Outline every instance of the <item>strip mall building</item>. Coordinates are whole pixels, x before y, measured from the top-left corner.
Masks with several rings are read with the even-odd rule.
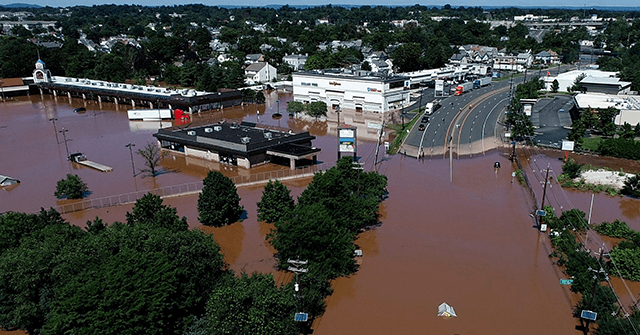
[[[328,120],[348,124],[372,122],[376,124],[398,119],[402,108],[409,105],[410,99],[409,92],[410,78],[402,76],[379,76],[367,71],[354,71],[335,69],[326,69],[293,73],[293,99],[298,102],[307,103],[319,101],[325,102],[329,109],[327,116]]]

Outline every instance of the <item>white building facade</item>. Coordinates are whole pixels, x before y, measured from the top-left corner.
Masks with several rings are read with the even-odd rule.
[[[259,83],[267,83],[272,81],[273,79],[277,79],[277,69],[268,63],[264,62],[259,62],[254,64],[249,65],[245,70],[245,77],[246,75],[245,83],[248,85],[255,85]]]
[[[328,115],[329,120],[337,118],[336,112],[344,113],[344,120],[352,119],[356,121],[373,120],[380,122],[386,122],[397,116],[402,108],[408,106],[410,102],[409,90],[410,78],[402,76],[382,77],[373,75],[369,72],[363,71],[353,73],[345,73],[335,70],[318,70],[314,71],[292,73],[293,83],[293,100],[305,103],[321,101],[326,103],[330,111]]]

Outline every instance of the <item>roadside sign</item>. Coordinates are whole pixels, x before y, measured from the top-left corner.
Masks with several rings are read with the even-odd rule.
[[[546,211],[542,210],[536,210],[536,213],[534,213],[538,216],[542,216],[542,217],[546,216]]]
[[[581,318],[588,320],[590,320],[595,321],[597,317],[597,313],[587,310],[582,310],[581,313]]]
[[[306,313],[296,313],[294,317],[294,320],[298,322],[306,322],[308,319],[308,314]]]
[[[562,140],[562,150],[565,151],[574,151],[574,141]]]
[[[560,284],[563,285],[572,285],[573,283],[573,279],[560,279]]]
[[[547,229],[547,224],[541,224],[540,226],[540,230],[541,232],[545,232]]]

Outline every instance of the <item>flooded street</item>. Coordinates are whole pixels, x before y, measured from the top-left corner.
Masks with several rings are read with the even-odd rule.
[[[396,155],[378,165],[378,171],[388,177],[389,198],[381,204],[381,226],[361,234],[356,244],[363,250],[360,270],[354,275],[333,281],[334,294],[327,299],[327,312],[314,323],[315,335],[344,334],[583,334],[575,330],[578,320],[571,317],[575,299],[558,281],[564,277],[548,256],[551,252],[548,238],[536,230],[531,215],[533,205],[526,190],[512,179],[513,167],[501,151],[495,150],[483,155],[453,160],[453,176],[450,182],[449,158],[433,157],[421,161]],[[21,184],[8,190],[0,190],[0,212],[15,211],[33,212],[60,203],[53,195],[56,182],[69,173],[77,174],[87,183],[93,198],[201,181],[210,168],[220,168],[225,175],[247,175],[286,167],[264,166],[252,171],[170,155],[160,164],[169,171],[155,178],[133,176],[127,143],[134,143],[137,149],[154,140],[152,135],[158,127],[128,122],[126,108],[105,104],[101,110],[96,103],[89,103],[86,114],[74,114],[73,109],[83,105],[80,101],[43,96],[20,97],[20,102],[9,102],[0,106],[0,174],[21,179]],[[202,227],[197,220],[197,195],[168,198],[163,203],[177,208],[178,215],[187,217],[190,226],[210,232],[220,245],[226,261],[235,272],[272,272],[279,281],[290,280],[291,274],[275,272],[273,251],[264,238],[272,226],[257,220],[256,205],[262,194],[263,184],[237,188],[246,212],[241,222],[222,228]],[[288,119],[273,120],[269,115],[278,108],[275,100],[279,99],[282,113],[290,96],[270,93],[258,116],[254,105],[194,116],[194,121],[247,120],[299,131],[305,130],[318,137],[312,144],[323,149],[318,160],[330,164],[336,160],[335,126],[312,120]],[[561,189],[555,181],[563,163],[554,155],[532,149],[522,162],[540,202],[542,170],[550,166],[554,170],[552,187],[547,190],[547,203],[555,207],[556,213],[576,207],[588,214],[591,197],[589,193]],[[640,200],[596,194],[591,222],[623,220],[633,229],[640,230]],[[123,221],[132,204],[65,214],[65,219],[80,226],[99,215],[107,222]],[[83,152],[89,159],[114,168],[112,172],[104,173],[67,162],[62,135],[57,145],[52,123],[47,120],[56,118],[57,131],[65,127],[70,152]],[[367,171],[373,171],[375,143],[369,136],[366,142],[358,142],[358,153]],[[295,198],[306,188],[311,177],[284,182]],[[454,307],[458,318],[444,319],[436,316],[437,308],[443,301]],[[137,169],[143,167],[142,161],[134,152],[134,162]],[[636,297],[640,288],[637,284],[630,287]],[[501,169],[492,168],[496,161],[501,163]]]

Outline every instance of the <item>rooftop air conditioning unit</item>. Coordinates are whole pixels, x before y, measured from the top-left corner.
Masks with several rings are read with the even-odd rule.
[[[208,127],[204,129],[205,133],[211,133],[213,132],[213,128]]]
[[[218,131],[222,131],[222,126],[218,125],[217,125],[213,127],[214,130],[218,132]]]
[[[273,134],[270,132],[265,132],[264,134],[264,138],[268,139],[272,139],[273,135],[272,137]]]
[[[196,132],[192,130],[188,131],[187,130],[187,135],[191,136],[195,136],[196,134]]]
[[[248,144],[250,141],[250,137],[243,137],[242,136],[241,141],[243,144]]]

